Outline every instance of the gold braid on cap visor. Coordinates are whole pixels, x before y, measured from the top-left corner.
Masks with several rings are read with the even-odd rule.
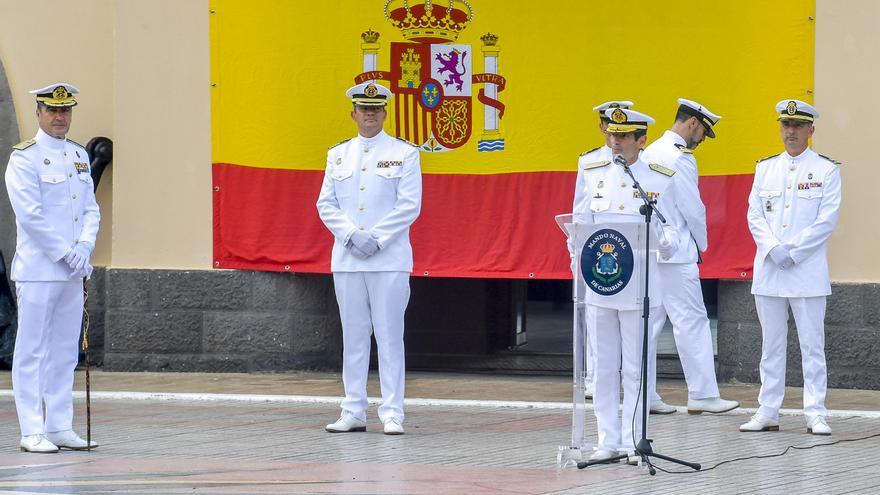
[[[383,99],[373,98],[359,98],[355,97],[357,98],[352,98],[352,102],[357,105],[364,106],[384,106],[387,104],[387,100]]]
[[[814,118],[811,116],[795,114],[796,115],[782,114],[778,117],[777,121],[788,120],[798,120],[802,121],[813,122]]]
[[[647,130],[648,127],[647,124],[624,124],[610,123],[606,129],[606,132],[617,133],[629,133],[634,132],[638,130]]]
[[[40,96],[36,97],[36,101],[44,104],[51,107],[62,107],[75,106],[77,103],[74,96],[68,92],[68,96],[64,98],[55,98],[51,95],[47,96]]]

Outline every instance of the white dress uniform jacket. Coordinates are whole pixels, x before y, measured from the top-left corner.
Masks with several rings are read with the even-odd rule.
[[[633,186],[633,181],[621,166],[604,161],[585,166],[583,196],[584,212],[580,219],[585,223],[644,223],[644,218],[638,210],[644,203]],[[667,195],[675,195],[673,176],[652,170],[649,165],[641,157],[629,167],[648,195],[659,200]],[[589,290],[585,292],[589,304],[623,310],[635,310],[640,308],[636,305],[621,307],[608,305],[607,299]],[[660,285],[655,276],[649,279],[649,294],[652,306],[660,305],[661,301]],[[656,216],[652,216],[652,238],[660,235],[661,226]],[[649,262],[654,270],[657,256],[649,256]],[[671,239],[672,231],[666,236]]]
[[[757,165],[753,186],[749,199],[748,224],[757,245],[751,294],[781,297],[812,297],[829,295],[831,290],[827,259],[827,241],[833,232],[837,222],[841,198],[840,171],[835,163],[808,148],[798,156],[792,157],[786,152],[760,161]],[[790,255],[796,263],[783,271],[769,256],[769,251],[781,244],[790,249]]]
[[[419,215],[421,204],[421,181],[419,149],[406,141],[394,138],[382,131],[372,138],[356,137],[333,147],[328,152],[325,176],[317,205],[319,216],[335,237],[330,268],[334,272],[379,271],[396,271],[411,272],[413,267],[412,250],[409,239],[409,228]],[[352,234],[359,229],[367,231],[377,238],[381,249],[375,254],[365,259],[358,258],[346,246]]]
[[[31,145],[29,140],[16,148],[11,155],[5,177],[9,198],[16,217],[17,244],[12,266],[12,280],[20,282],[43,281],[69,281],[73,271],[63,258],[77,241],[85,241],[94,246],[100,222],[99,207],[96,203],[89,165],[90,161],[85,148],[69,140],[53,138],[40,129]]]
[[[706,210],[699,193],[697,165],[691,151],[686,148],[685,140],[675,132],[667,130],[662,136],[646,148],[642,159],[649,163],[658,163],[674,170],[675,194],[676,201],[671,201],[672,194],[659,197],[658,208],[667,220],[667,225],[676,232],[669,240],[677,240],[678,250],[667,260],[658,260],[662,263],[696,263],[698,259],[698,248],[700,252],[707,250],[707,235]]]

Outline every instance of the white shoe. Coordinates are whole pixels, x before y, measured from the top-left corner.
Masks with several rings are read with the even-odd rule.
[[[688,414],[700,414],[704,412],[711,413],[721,413],[729,411],[739,407],[738,401],[726,400],[716,396],[711,398],[697,399],[689,399],[687,404]]]
[[[778,421],[766,417],[760,414],[755,414],[747,423],[743,424],[739,427],[739,431],[744,432],[778,431],[779,429]]]
[[[650,402],[650,414],[671,414],[677,411],[676,407],[669,405],[658,399]]]
[[[832,429],[828,425],[825,417],[817,416],[809,423],[807,429],[808,433],[815,435],[831,435]]]
[[[402,425],[402,421],[396,418],[390,418],[384,422],[384,435],[400,435],[404,434],[404,430]]]
[[[606,461],[619,455],[618,454],[617,451],[600,447],[590,456],[589,461]],[[615,460],[611,462],[616,462]]]
[[[32,435],[22,436],[20,442],[20,448],[22,452],[43,453],[56,453],[60,450],[55,444],[48,440],[41,434],[34,434]]]
[[[592,399],[593,397],[593,385],[591,384],[586,384],[585,387],[585,394],[584,394],[586,399]]]
[[[90,447],[95,448],[99,446],[94,440],[89,444],[72,430],[67,430],[65,431],[46,433],[45,437],[60,448],[64,448],[72,450],[84,450]]]
[[[332,433],[353,432],[366,432],[366,422],[356,418],[352,415],[344,411],[336,422],[326,425],[325,430]]]

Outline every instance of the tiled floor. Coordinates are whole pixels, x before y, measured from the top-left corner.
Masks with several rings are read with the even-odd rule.
[[[92,452],[65,452],[47,455],[18,453],[18,430],[13,400],[7,391],[0,399],[0,479],[0,494],[71,493],[118,494],[271,494],[293,493],[336,494],[506,494],[659,493],[663,494],[790,493],[803,494],[880,493],[880,437],[852,442],[846,440],[880,432],[878,415],[832,417],[833,437],[808,436],[801,416],[782,416],[780,432],[740,434],[736,427],[749,417],[741,413],[694,416],[679,414],[651,417],[650,430],[658,452],[703,464],[704,468],[735,458],[780,453],[789,445],[803,447],[845,440],[835,445],[790,451],[786,456],[732,462],[701,473],[648,475],[643,468],[623,465],[557,470],[556,449],[570,437],[571,411],[559,404],[507,407],[437,401],[432,405],[407,405],[406,436],[384,436],[371,405],[367,433],[328,434],[322,428],[338,416],[338,405],[326,399],[207,400],[113,398],[109,391],[247,393],[266,395],[338,396],[338,376],[317,374],[263,375],[117,374],[93,373],[93,436],[102,446]],[[551,377],[510,377],[420,373],[408,377],[408,397],[483,400],[530,400],[565,402],[571,389],[570,380]],[[838,409],[877,410],[877,392],[839,392]],[[682,383],[663,383],[666,397],[683,396]],[[84,434],[84,404],[77,398],[77,429]],[[740,388],[744,396],[757,394],[753,386],[724,387],[727,395]],[[586,428],[589,438],[595,438],[595,419],[588,413]],[[657,466],[676,472],[687,469],[660,461]],[[0,388],[8,388],[8,374],[0,376]]]

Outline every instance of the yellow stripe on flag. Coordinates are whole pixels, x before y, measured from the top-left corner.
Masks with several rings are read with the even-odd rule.
[[[498,35],[498,72],[508,82],[498,98],[506,107],[499,131],[505,142],[503,152],[478,153],[477,142],[483,129],[484,105],[475,98],[482,84],[473,84],[471,139],[451,152],[422,154],[424,173],[483,174],[540,171],[574,171],[578,153],[602,144],[593,105],[612,99],[633,99],[636,108],[658,120],[649,130],[649,143],[671,125],[679,96],[699,101],[724,118],[715,127],[718,138],[704,142],[697,151],[701,175],[753,173],[755,159],[783,150],[773,105],[784,97],[812,101],[815,2],[798,0],[715,2],[680,0],[657,2],[561,2],[546,5],[523,0],[470,0],[475,17],[454,43],[471,45],[472,73],[485,72],[480,36],[488,32]],[[380,33],[377,71],[391,71],[390,44],[406,40],[383,16],[384,0],[344,0],[306,3],[264,0],[211,0],[211,42],[213,161],[257,167],[312,170],[324,168],[327,146],[356,134],[344,92],[364,69],[360,33],[371,29]],[[394,105],[389,107],[385,130],[394,135]]]

